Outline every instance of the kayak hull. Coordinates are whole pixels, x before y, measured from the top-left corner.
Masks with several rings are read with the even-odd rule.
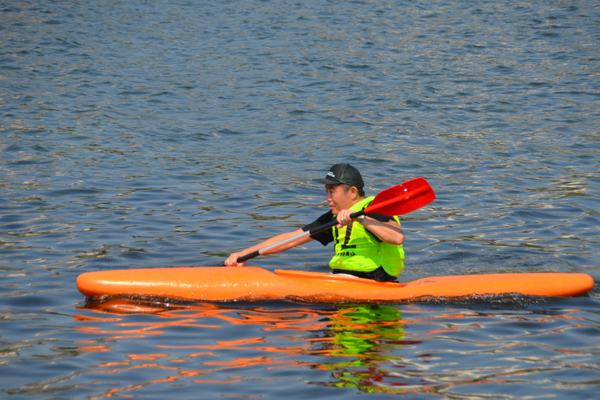
[[[186,268],[161,268],[91,272],[82,274],[77,279],[78,289],[89,298],[109,297],[137,297],[195,301],[253,301],[283,299],[294,299],[312,302],[329,303],[339,303],[357,301],[404,301],[427,297],[457,298],[478,295],[499,295],[512,293],[534,296],[571,297],[586,294],[595,284],[591,276],[577,273],[520,273],[429,277],[406,283],[383,283],[344,275],[313,272],[280,270],[273,272],[257,267],[206,267]]]

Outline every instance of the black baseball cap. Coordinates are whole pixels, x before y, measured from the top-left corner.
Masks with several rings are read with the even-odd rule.
[[[345,184],[350,186],[354,186],[361,189],[364,187],[364,183],[360,173],[357,169],[349,164],[341,163],[332,166],[324,179],[315,179],[315,181],[324,184],[330,184],[334,185],[339,184]]]

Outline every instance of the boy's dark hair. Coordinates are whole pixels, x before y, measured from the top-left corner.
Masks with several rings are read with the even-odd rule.
[[[365,193],[363,188],[360,188],[355,186],[357,190],[357,194],[361,197],[365,197]],[[350,188],[354,186],[346,185],[347,184],[342,184],[342,188],[343,187],[345,192],[347,193]]]

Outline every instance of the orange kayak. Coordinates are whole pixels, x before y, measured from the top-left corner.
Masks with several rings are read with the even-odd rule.
[[[313,272],[281,270],[270,271],[257,267],[188,267],[106,271],[83,273],[77,278],[77,286],[84,295],[91,298],[106,297],[136,297],[196,301],[256,301],[274,299],[292,299],[313,302],[336,303],[359,301],[404,301],[427,297],[455,298],[476,295],[499,295],[512,293],[537,296],[573,297],[585,294],[592,289],[594,282],[590,275],[575,273],[519,273],[430,277],[406,283],[383,283],[344,275]]]

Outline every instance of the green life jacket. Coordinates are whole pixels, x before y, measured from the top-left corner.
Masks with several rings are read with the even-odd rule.
[[[351,224],[338,229],[335,225],[332,229],[335,242],[335,254],[329,264],[332,269],[339,269],[364,272],[370,272],[382,266],[389,275],[396,277],[400,274],[404,266],[404,253],[402,245],[395,245],[384,242],[375,235],[366,229],[361,223],[355,222]],[[374,198],[374,196],[366,198],[354,205],[349,209],[355,212],[360,211],[368,206]],[[395,215],[393,218],[400,224],[399,218]]]

